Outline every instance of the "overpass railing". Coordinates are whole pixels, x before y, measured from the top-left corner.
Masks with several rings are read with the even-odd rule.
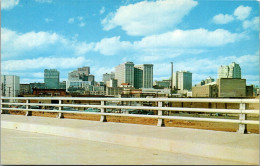
[[[18,111],[25,111],[27,116],[32,116],[32,111],[41,112],[52,112],[57,113],[57,118],[64,118],[64,113],[83,114],[101,115],[100,122],[106,122],[106,116],[115,116],[136,117],[153,118],[158,120],[157,126],[165,126],[164,121],[165,119],[176,120],[204,121],[208,122],[231,123],[235,123],[239,125],[238,133],[247,133],[247,124],[259,125],[259,120],[247,120],[247,114],[254,114],[259,116],[259,110],[253,110],[247,109],[247,105],[251,103],[259,105],[259,99],[217,99],[187,98],[102,98],[70,97],[1,97],[1,114],[7,113],[9,110]],[[188,108],[168,106],[167,103],[175,103],[173,102],[212,103],[234,103],[239,104],[239,109],[228,109],[206,108]],[[165,114],[165,112],[177,112],[175,111],[188,112],[214,113],[237,114],[239,117],[239,119],[230,119],[208,118],[195,117],[175,116],[170,116]],[[159,113],[156,115],[130,114],[129,110],[144,110],[155,111]],[[101,112],[89,112],[77,110],[72,111],[63,109],[64,107],[83,109],[90,108],[99,109]],[[155,105],[149,106],[138,105],[131,106],[131,102],[150,102]],[[110,113],[105,110],[112,109],[122,110],[119,113]],[[111,105],[105,104],[109,102],[116,102],[120,104],[115,105]],[[56,103],[47,103],[44,101],[56,101]],[[86,103],[74,103],[77,101],[83,101]],[[100,104],[89,104],[94,101]],[[32,108],[36,106],[41,107],[41,109],[37,108],[38,109]],[[124,101],[128,103],[128,105],[124,105]],[[50,107],[54,108],[54,107],[59,109],[50,109]],[[14,106],[19,106],[16,108],[12,107]]]

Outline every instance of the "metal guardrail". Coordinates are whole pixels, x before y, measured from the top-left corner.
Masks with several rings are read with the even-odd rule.
[[[1,97],[1,114],[6,113],[5,111],[11,110],[18,111],[26,111],[26,116],[32,116],[32,111],[45,112],[51,112],[58,113],[58,118],[63,118],[65,113],[86,114],[101,115],[100,122],[106,122],[106,116],[114,116],[137,117],[153,118],[158,119],[157,126],[164,126],[164,119],[181,120],[201,121],[227,123],[235,123],[239,124],[239,133],[247,133],[247,124],[259,125],[259,121],[253,120],[247,120],[247,114],[252,114],[259,115],[259,110],[250,110],[246,109],[247,104],[251,103],[255,103],[259,104],[259,99],[219,99],[183,98],[96,98],[74,97]],[[235,103],[240,104],[240,109],[227,109],[205,108],[194,108],[172,107],[168,107],[162,106],[168,102],[180,102],[221,103]],[[165,116],[163,111],[173,111],[192,112],[215,113],[225,113],[238,114],[240,119],[227,119],[205,118],[192,117],[174,116]],[[132,101],[143,102],[152,102],[157,104],[154,106],[130,106],[106,105],[106,102],[134,102]],[[100,112],[71,111],[63,110],[64,107],[89,108],[93,108],[100,109]],[[158,111],[158,115],[129,114],[129,110],[154,110]],[[63,101],[73,101],[96,101],[100,102],[100,105],[82,104],[64,104]],[[58,107],[58,110],[42,109],[31,109],[30,106],[53,107]],[[38,101],[55,100],[60,102],[56,104],[50,103],[30,103],[31,100],[40,102]],[[124,114],[120,113],[107,113],[105,109],[119,109],[124,111]],[[25,106],[25,108],[9,108],[8,106],[14,105]],[[6,100],[10,102],[2,102]],[[26,101],[24,102],[18,102],[20,101]]]

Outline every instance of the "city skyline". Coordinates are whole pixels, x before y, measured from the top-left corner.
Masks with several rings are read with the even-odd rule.
[[[193,85],[210,76],[216,79],[219,66],[229,64],[233,62],[240,64],[242,72],[242,78],[246,79],[248,84],[259,85],[259,18],[258,1],[203,1],[187,0],[141,1],[137,0],[109,1],[100,0],[96,1],[69,0],[63,1],[52,0],[8,1],[3,0],[1,5],[2,19],[1,33],[2,45],[1,53],[2,61],[2,74],[20,76],[21,83],[38,82],[43,82],[44,69],[57,69],[60,73],[60,81],[68,80],[67,73],[84,66],[90,66],[92,73],[97,81],[101,81],[103,74],[115,71],[115,66],[127,61],[132,61],[136,64],[154,64],[154,80],[169,79],[171,74],[171,61],[174,65],[174,72],[184,70],[192,72]]]

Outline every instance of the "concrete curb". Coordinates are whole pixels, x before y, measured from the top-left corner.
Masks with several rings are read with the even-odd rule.
[[[212,158],[225,160],[229,160],[249,163],[250,164],[259,164],[259,150],[253,149],[249,149],[237,147],[236,148],[223,145],[211,144],[204,144],[191,141],[184,141],[168,139],[162,139],[135,135],[131,135],[119,133],[113,133],[101,131],[97,131],[86,129],[81,129],[66,127],[28,123],[17,122],[2,120],[1,123],[1,128],[12,129],[31,132],[61,136],[84,139],[101,142],[116,144],[135,147],[160,150],[172,152],[199,156]]]

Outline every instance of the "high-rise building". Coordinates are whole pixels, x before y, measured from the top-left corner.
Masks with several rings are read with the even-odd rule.
[[[66,83],[66,91],[70,91],[70,90],[74,91],[80,89],[83,91],[88,91],[92,89],[89,87],[93,87],[95,82],[95,76],[90,74],[90,67],[86,66],[87,67],[78,68],[78,69],[73,71],[69,73],[68,74],[68,81]]]
[[[105,82],[111,80],[109,79],[114,79],[115,77],[115,73],[114,72],[110,72],[112,73],[110,74],[107,73],[103,74],[102,82],[103,80]]]
[[[134,68],[134,87],[138,89],[139,88],[152,88],[153,86],[153,64],[142,64],[140,65],[135,65]]]
[[[241,78],[241,69],[238,63],[237,65],[235,62],[232,62],[229,66],[229,78]]]
[[[80,75],[84,75],[83,74],[87,76],[90,74],[90,67],[86,66],[87,67],[78,68],[77,70]]]
[[[20,91],[20,80],[19,76],[11,75],[1,75],[1,88],[2,94],[1,94],[2,96],[11,97],[17,97],[19,95]]]
[[[60,84],[59,77],[59,73],[60,75],[59,71],[58,71],[55,69],[45,69],[44,72],[44,81],[46,88],[51,89],[59,89],[59,82]]]
[[[191,90],[192,88],[192,73],[188,71],[178,71],[173,73],[173,89],[184,90]]]
[[[68,80],[73,81],[80,81],[78,80],[88,81],[88,77],[86,77],[90,75],[90,67],[81,67],[83,68],[78,68],[78,69],[73,71],[69,73],[68,74]]]
[[[123,83],[129,83],[130,85],[134,85],[134,63],[132,62],[126,62],[122,64],[121,64],[117,66],[116,65],[115,72],[115,79],[119,80],[118,81],[118,86],[119,86]]]
[[[233,62],[228,66],[223,66],[221,65],[218,71],[218,78],[241,78],[241,69],[238,63],[237,65],[235,62]]]

